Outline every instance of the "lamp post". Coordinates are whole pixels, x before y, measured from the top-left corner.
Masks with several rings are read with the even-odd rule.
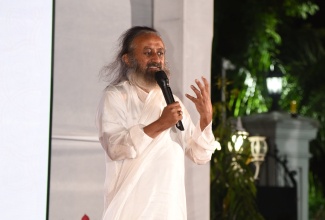
[[[256,169],[255,170],[254,179],[256,180],[258,177],[260,166],[264,160],[266,154],[268,149],[266,141],[264,136],[250,136],[252,137],[248,137],[248,138],[250,142],[251,150],[251,154],[252,158],[251,162],[254,163]]]
[[[221,93],[222,111],[222,123],[224,127],[226,120],[226,114],[226,83],[227,85],[226,78],[226,74],[227,70],[234,70],[235,68],[235,67],[231,62],[231,61],[224,58],[222,58],[222,67],[221,74],[222,72],[221,81]]]
[[[254,179],[257,180],[259,175],[260,167],[263,162],[265,157],[268,150],[268,147],[265,138],[267,137],[263,136],[249,136],[249,133],[243,128],[241,117],[238,117],[236,123],[236,131],[231,135],[231,139],[228,142],[228,150],[236,155],[232,159],[234,168],[236,169],[240,169],[240,167],[237,162],[237,156],[236,156],[239,152],[239,154],[243,152],[243,145],[245,140],[248,139],[248,140],[250,144],[251,158],[250,162],[254,164],[255,168]]]
[[[270,69],[266,78],[267,87],[268,91],[269,94],[272,99],[272,105],[270,111],[277,111],[281,108],[279,108],[279,103],[278,103],[280,99],[282,91],[282,81],[283,73],[279,67],[280,66],[276,65],[272,64],[271,66],[270,64]]]

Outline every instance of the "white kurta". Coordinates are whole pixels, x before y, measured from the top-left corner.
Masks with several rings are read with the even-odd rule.
[[[184,177],[185,170],[184,159],[185,154],[198,164],[203,164],[209,161],[216,147],[216,143],[212,132],[211,123],[202,133],[198,124],[194,126],[187,111],[182,103],[184,132],[174,127],[165,131],[153,139],[144,133],[143,127],[158,119],[166,105],[162,92],[159,87],[148,94],[126,81],[118,85],[106,89],[100,104],[98,117],[99,139],[106,153],[105,205],[104,209],[103,220],[135,220],[139,219],[152,220],[186,220],[186,201]],[[176,96],[175,100],[180,101]]]

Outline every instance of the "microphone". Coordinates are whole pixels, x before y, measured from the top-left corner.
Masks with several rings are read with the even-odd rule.
[[[167,105],[175,102],[171,89],[169,85],[169,80],[165,72],[163,71],[157,71],[155,74],[155,78],[162,91],[167,104]],[[179,120],[176,125],[177,128],[182,131],[184,130],[183,124],[182,124],[181,120]]]

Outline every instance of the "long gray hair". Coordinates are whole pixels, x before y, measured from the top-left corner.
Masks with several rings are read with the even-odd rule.
[[[115,85],[123,81],[128,79],[127,75],[128,73],[129,67],[123,62],[122,57],[125,54],[132,53],[133,47],[132,43],[135,38],[140,35],[146,33],[154,33],[158,35],[159,36],[158,32],[154,29],[149,27],[143,26],[134,26],[126,31],[119,39],[119,44],[120,48],[116,56],[115,60],[102,68],[99,75],[102,80],[106,81],[110,85]]]

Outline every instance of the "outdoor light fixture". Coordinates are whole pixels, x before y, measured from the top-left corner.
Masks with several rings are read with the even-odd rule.
[[[260,166],[264,160],[266,154],[268,149],[268,147],[264,136],[250,136],[252,137],[248,137],[248,139],[250,142],[251,148],[251,152],[252,158],[251,162],[254,163],[256,169],[255,170],[254,178],[255,180],[257,179],[259,174]]]
[[[283,73],[279,67],[280,66],[276,65],[272,64],[270,67],[270,70],[267,75],[266,80],[268,92],[271,98],[272,98],[272,102],[271,111],[275,111],[279,110],[279,106],[278,103],[281,96],[282,90],[282,81]]]

